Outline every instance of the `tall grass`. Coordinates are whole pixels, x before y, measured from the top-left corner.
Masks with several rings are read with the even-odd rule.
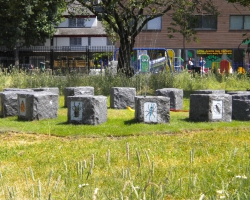
[[[245,90],[250,88],[249,76],[246,74],[218,74],[210,73],[202,76],[197,74],[193,75],[185,71],[181,73],[177,73],[169,74],[171,73],[147,74],[141,74],[128,78],[121,74],[114,76],[108,74],[104,75],[90,76],[76,73],[68,74],[64,76],[60,75],[54,76],[43,73],[29,74],[22,72],[14,71],[10,74],[4,73],[0,73],[0,91],[7,87],[29,88],[40,87],[58,87],[62,93],[64,87],[77,86],[94,86],[96,94],[109,95],[111,87],[132,87],[136,88],[137,94],[149,95],[153,95],[156,89],[165,88],[180,88],[186,91],[191,91],[203,89],[239,90]]]
[[[20,134],[1,134],[0,157],[1,161],[0,170],[0,199],[7,199],[125,199],[210,199],[248,199],[250,194],[249,189],[249,179],[250,175],[249,164],[249,150],[250,140],[243,131],[202,131],[198,134],[193,132],[176,135],[159,135],[119,138],[95,138],[87,140],[83,138],[59,138]]]

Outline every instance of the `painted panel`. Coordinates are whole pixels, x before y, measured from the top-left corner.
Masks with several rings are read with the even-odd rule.
[[[72,101],[71,104],[71,109],[70,107],[71,111],[71,120],[82,121],[82,102],[78,101]]]
[[[157,122],[157,103],[153,102],[145,102],[144,105],[144,122]]]
[[[26,98],[19,98],[19,114],[22,116],[26,116]]]
[[[222,101],[214,100],[212,103],[212,119],[222,119],[223,109],[223,105]]]

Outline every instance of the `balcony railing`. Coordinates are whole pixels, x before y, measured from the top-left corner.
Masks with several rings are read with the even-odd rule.
[[[54,52],[88,52],[86,51],[93,52],[112,52],[115,50],[115,46],[114,45],[110,45],[108,46],[40,46],[22,47],[18,47],[18,50],[21,51],[38,52],[47,52],[51,51],[52,48]],[[11,51],[4,47],[0,47],[0,51]]]

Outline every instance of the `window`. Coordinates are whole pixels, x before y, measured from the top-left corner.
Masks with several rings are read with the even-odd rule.
[[[191,25],[193,27],[196,29],[205,29],[205,30],[209,29],[213,29],[213,30],[217,29],[217,17],[213,15],[195,15]]]
[[[69,27],[85,27],[85,19],[83,18],[69,18]]]
[[[88,46],[91,46],[91,37],[88,37]]]
[[[81,43],[81,38],[72,38],[74,37],[70,38],[70,46],[81,46],[82,42]]]
[[[238,15],[236,16],[230,16],[230,30],[243,30],[250,29],[250,16],[246,15]]]
[[[162,28],[162,17],[159,17],[155,18],[151,20],[144,26],[142,30],[161,30]]]

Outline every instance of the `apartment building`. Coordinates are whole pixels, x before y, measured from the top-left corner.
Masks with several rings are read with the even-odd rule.
[[[47,39],[45,43],[39,46],[25,47],[21,47],[18,49],[19,53],[19,60],[20,66],[26,66],[31,64],[35,67],[39,67],[41,61],[47,64],[45,66],[53,69],[60,69],[64,71],[69,70],[87,71],[91,68],[95,68],[106,67],[108,64],[108,60],[111,59],[114,50],[114,46],[108,38],[100,22],[95,15],[88,13],[85,15],[76,15],[72,17],[69,12],[64,12],[64,21],[59,24],[56,28],[56,31],[52,38]],[[14,55],[12,51],[9,51],[3,47],[0,50],[0,63],[4,68],[14,63]]]
[[[237,4],[228,3],[224,0],[218,0],[216,3],[220,14],[216,17],[205,13],[196,16],[200,19],[196,25],[197,35],[199,39],[199,42],[192,41],[189,43],[185,42],[186,56],[187,54],[186,60],[190,57],[192,57],[198,66],[199,57],[205,58],[206,62],[206,67],[210,68],[217,64],[222,60],[228,60],[233,70],[237,70],[240,67],[248,68],[249,58],[244,52],[248,45],[247,43],[242,43],[243,38],[244,40],[243,34],[247,33],[250,29],[250,10]],[[167,26],[170,26],[172,16],[170,12],[162,17],[155,20],[154,27],[150,26],[150,25],[144,29],[136,39],[136,47],[159,47],[170,49],[175,53],[170,56],[183,57],[183,38],[181,34],[175,33],[173,38],[168,38]]]

